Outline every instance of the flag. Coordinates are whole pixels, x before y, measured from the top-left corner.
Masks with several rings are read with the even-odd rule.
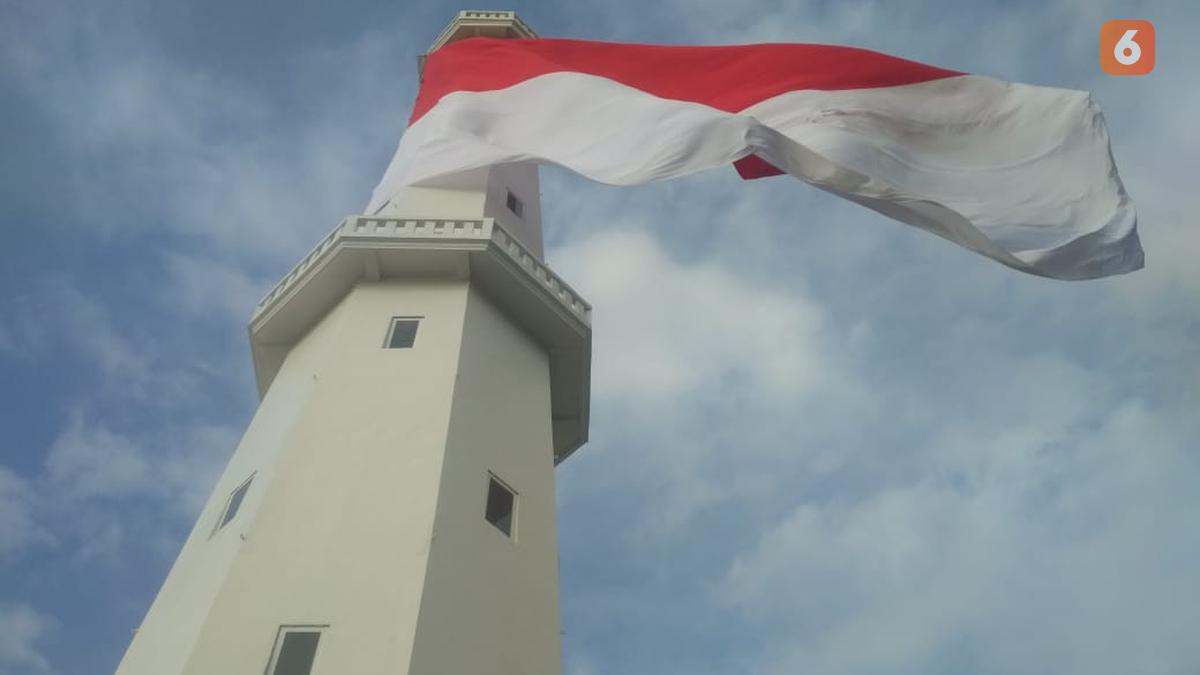
[[[428,56],[409,126],[367,209],[375,213],[402,186],[441,186],[460,172],[501,163],[530,162],[557,164],[593,180],[615,185],[639,184],[681,176],[732,163],[746,180],[784,173],[1025,272],[1060,279],[1087,279],[1134,271],[1143,265],[1134,207],[1117,174],[1102,113],[1086,92],[1007,82],[936,67],[862,49],[826,45],[662,46],[551,39],[518,40],[473,38],[449,44]],[[810,220],[819,215],[780,214],[780,219]]]

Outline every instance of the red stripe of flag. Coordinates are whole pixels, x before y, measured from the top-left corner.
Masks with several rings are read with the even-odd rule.
[[[512,39],[472,38],[450,44],[429,55],[410,123],[420,118],[444,96],[457,91],[479,92],[506,88],[538,76],[556,72],[578,72],[607,78],[663,98],[700,103],[729,112],[738,112],[756,103],[793,90],[840,90],[904,85],[956,76],[961,73],[858,48],[808,44],[767,44],[732,46],[666,46],[555,39]]]
[[[750,180],[780,175],[784,175],[785,172],[771,164],[757,155],[752,154],[735,161],[733,164],[736,171],[743,180]]]

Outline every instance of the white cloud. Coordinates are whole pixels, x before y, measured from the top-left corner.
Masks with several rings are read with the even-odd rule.
[[[153,376],[150,358],[113,320],[108,309],[76,288],[61,280],[51,282],[41,295],[36,311],[24,317],[25,322],[35,325],[29,331],[41,334],[41,341],[47,341],[52,336],[63,341],[108,377],[122,380],[124,385],[140,388]]]
[[[166,426],[138,437],[115,432],[102,422],[88,420],[82,410],[76,409],[71,414],[66,426],[48,449],[45,464],[47,479],[61,497],[74,501],[149,498],[160,501],[169,506],[169,511],[181,517],[190,517],[202,506],[221,467],[232,451],[237,439],[237,432],[227,427],[200,424],[184,427]]]
[[[57,625],[55,620],[26,605],[20,604],[0,604],[0,667],[5,668],[5,672],[17,675],[21,673],[40,674],[51,672],[50,665],[36,644],[43,638]],[[11,667],[19,670],[10,671]]]
[[[270,287],[268,282],[253,279],[242,269],[219,260],[179,254],[167,254],[165,262],[170,282],[164,289],[162,301],[175,309],[193,316],[223,317],[240,328],[248,322],[255,304]]]
[[[224,313],[249,300],[223,296],[227,290],[251,288],[253,284],[232,270],[206,268],[201,261],[182,258],[171,264],[171,277],[181,290],[169,293],[163,287],[151,286],[144,295],[125,299],[125,307],[107,303],[92,288],[86,290],[63,278],[47,279],[16,308],[14,323],[19,330],[21,358],[48,367],[69,364],[87,381],[97,382],[91,399],[113,409],[133,405],[163,409],[193,404],[197,387],[212,378],[214,368],[201,359],[179,350],[194,348],[195,338],[180,319],[194,319],[198,315],[213,316],[213,310],[222,310],[218,316],[230,321]],[[159,303],[175,316],[164,317],[152,312],[147,301]],[[240,331],[242,321],[228,323],[232,330]]]
[[[1180,408],[1152,411],[1139,402],[1096,396],[1088,410],[1089,374],[1052,370],[1034,387],[1059,390],[1014,402],[998,417],[945,420],[937,437],[915,453],[922,468],[862,495],[806,500],[761,534],[755,546],[737,555],[715,597],[770,634],[762,659],[766,672],[895,672],[1184,673],[1200,667],[1200,658],[1186,646],[1200,624],[1192,608],[1200,593],[1191,562],[1200,550],[1200,540],[1191,533],[1196,505],[1187,483],[1200,466],[1190,447],[1198,425],[1179,423]]]
[[[404,83],[415,77],[415,69],[396,70],[396,63],[412,63],[416,50],[384,26],[343,47],[293,51],[270,89],[252,85],[234,73],[201,68],[178,60],[150,34],[136,30],[119,17],[144,13],[137,3],[120,3],[121,8],[30,6],[0,36],[8,65],[27,95],[38,103],[76,161],[73,171],[61,177],[53,199],[74,211],[75,218],[110,236],[153,229],[173,236],[168,245],[198,246],[246,265],[272,263],[280,272],[347,213],[362,207],[381,168],[363,160],[374,157],[381,165],[403,126],[407,104]],[[302,111],[284,90],[293,81],[304,82]]]
[[[660,242],[641,229],[607,229],[553,252],[554,263],[595,307],[593,389],[597,398],[619,400],[631,396],[641,404],[670,402],[682,395],[718,386],[769,397],[810,392],[827,381],[827,361],[822,354],[824,321],[820,308],[797,293],[756,286],[712,260],[689,264],[672,259]]]
[[[731,439],[707,426],[725,419],[730,430],[764,414],[782,413],[809,399],[845,399],[854,384],[838,380],[838,358],[833,357],[823,309],[796,289],[785,290],[754,283],[714,256],[685,262],[669,255],[662,242],[642,229],[617,227],[582,238],[552,252],[553,264],[593,305],[593,421],[598,430],[587,452],[607,455],[605,479],[629,489],[629,479],[654,494],[650,511],[633,534],[652,537],[680,528],[705,509],[761,488],[759,479],[746,471],[729,480],[727,461],[722,458]],[[772,442],[744,434],[743,460],[756,467],[780,450]]]
[[[131,432],[116,430],[102,421],[92,420],[80,407],[71,411],[67,424],[47,450],[43,475],[36,484],[43,496],[37,516],[39,526],[54,533],[54,540],[69,544],[65,549],[77,563],[88,564],[100,561],[116,564],[135,549],[155,558],[168,558],[177,553],[179,540],[202,507],[239,437],[236,430],[223,426],[200,423],[185,425],[162,425]]]
[[[595,667],[590,661],[574,659],[567,665],[567,672],[571,675],[595,675],[597,671]]]
[[[33,486],[23,478],[4,466],[0,466],[0,561],[24,553],[31,545],[50,541],[50,536],[37,521],[36,512],[36,495]]]
[[[64,429],[49,448],[46,459],[47,473],[51,481],[65,492],[65,496],[75,499],[126,497],[155,490],[156,486],[151,479],[151,468],[146,451],[129,438],[113,433],[102,425],[86,424],[81,412],[75,411]]]

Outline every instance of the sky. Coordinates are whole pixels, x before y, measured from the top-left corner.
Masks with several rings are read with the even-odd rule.
[[[553,168],[541,171],[548,263],[595,307],[591,440],[557,470],[565,674],[1182,674],[1200,670],[1200,236],[1198,232],[1200,4],[1185,2],[779,2],[568,0],[508,4],[542,35],[633,42],[724,44],[773,41],[847,44],[1007,80],[1089,90],[1106,114],[1118,168],[1139,210],[1146,269],[1090,283],[1029,277],[786,177],[743,183],[731,168],[633,189],[602,186]],[[0,410],[0,675],[92,675],[112,672],[257,404],[245,326],[255,302],[341,217],[361,211],[396,146],[415,93],[416,58],[461,6],[426,2],[123,0],[83,3],[0,0]],[[1100,23],[1111,18],[1149,19],[1157,26],[1157,69],[1146,77],[1102,75],[1096,53]]]

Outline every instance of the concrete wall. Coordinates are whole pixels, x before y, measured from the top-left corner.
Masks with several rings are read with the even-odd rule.
[[[291,350],[117,671],[118,675],[262,675],[281,625],[327,625],[317,652],[313,675],[447,674],[529,675],[560,672],[554,497],[547,356],[464,280],[411,280],[360,284]],[[516,539],[509,539],[483,519],[489,470],[519,491]],[[392,316],[423,316],[413,349],[383,349],[385,334]],[[253,473],[255,479],[235,520],[213,533],[230,493]]]
[[[292,349],[118,670],[119,675],[262,673],[279,625],[298,623],[330,624],[329,633],[322,638],[315,673],[326,663],[361,673],[400,673],[408,661],[433,520],[467,294],[466,281],[411,282],[359,286]],[[414,350],[382,349],[390,316],[423,315]],[[230,492],[253,472],[256,478],[237,517],[209,539]]]
[[[540,260],[543,256],[543,237],[540,204],[539,166],[532,163],[517,163],[476,169],[439,181],[439,187],[407,187],[400,190],[374,215],[408,218],[418,217],[465,218],[492,217]],[[523,207],[522,215],[518,216],[508,209],[507,198],[509,190],[522,201]]]
[[[309,407],[266,492],[263,506],[247,533],[243,551],[234,563],[184,674],[244,673],[247,665],[265,668],[276,630],[282,624],[326,624],[313,672],[319,673],[399,673],[407,665],[425,571],[457,363],[467,287],[464,282],[414,282],[360,285],[340,305],[335,328],[326,337],[334,342],[329,358],[309,375],[318,382]],[[423,316],[413,349],[382,349],[391,316]]]
[[[436,520],[410,675],[549,675],[561,672],[557,554],[548,361],[547,354],[503,316],[477,289],[472,288],[469,297]],[[483,519],[490,472],[518,492],[514,536],[510,538]]]
[[[489,171],[484,208],[485,215],[492,217],[539,259],[543,259],[543,233],[540,206],[539,166],[532,163],[518,163],[493,167]],[[521,200],[524,209],[519,217],[509,210],[506,197],[510,191]]]
[[[243,546],[240,536],[253,523],[264,493],[275,474],[273,466],[277,457],[296,435],[297,424],[310,406],[317,382],[310,374],[330,359],[334,342],[331,337],[343,308],[339,306],[289,353],[288,362],[265,397],[223,472],[161,588],[131,642],[117,670],[117,675],[165,675],[181,673],[233,563]],[[217,534],[214,529],[231,493],[252,473],[255,478],[234,520]]]

